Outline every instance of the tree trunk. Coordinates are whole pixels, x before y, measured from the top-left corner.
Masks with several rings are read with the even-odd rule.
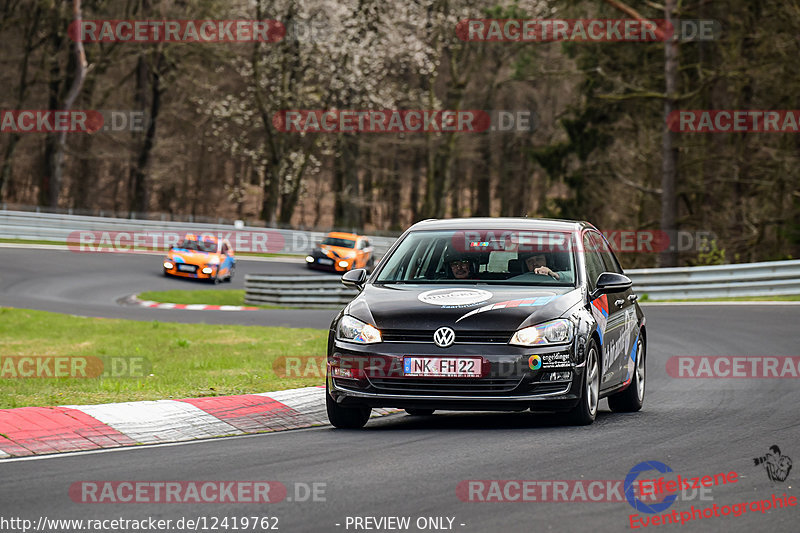
[[[338,157],[334,169],[335,178],[334,179],[335,189],[334,226],[354,230],[362,227],[360,194],[359,187],[359,179],[357,170],[358,140],[350,135],[340,135],[338,141]]]
[[[411,182],[410,199],[411,221],[412,224],[416,222],[420,219],[419,214],[419,193],[422,186],[421,179],[423,175],[420,173],[423,163],[423,152],[422,148],[416,148],[414,152],[413,168],[411,170],[412,179]]]
[[[400,216],[402,181],[400,177],[400,172],[398,158],[398,154],[395,153],[393,157],[391,167],[387,170],[388,178],[386,181],[388,192],[387,196],[388,202],[388,215],[389,229],[396,231],[401,229]],[[416,187],[412,182],[412,190]]]
[[[86,75],[86,60],[82,42],[78,40],[71,44],[74,54],[70,54],[67,70],[68,76],[63,88],[70,87],[62,102],[58,97],[60,82],[57,52],[51,58],[51,102],[57,106],[49,109],[60,109],[68,112],[81,91]],[[40,190],[40,203],[54,207],[58,206],[63,173],[63,162],[67,131],[48,134],[46,141],[46,161],[47,167],[46,176]],[[80,25],[82,20],[81,11],[81,0],[72,0],[72,19],[75,24]],[[54,52],[60,50],[63,40],[60,31],[55,31],[53,37]],[[56,20],[60,22],[60,17],[56,15]]]
[[[41,8],[37,3],[30,18],[30,26],[24,27],[24,40],[23,55],[20,66],[19,83],[16,92],[16,102],[15,109],[22,109],[26,98],[29,86],[28,75],[28,70],[31,54],[39,45],[33,42],[38,30],[41,18]],[[11,133],[9,142],[4,153],[4,157],[0,171],[0,201],[10,197],[13,192],[12,175],[12,161],[20,135],[16,133]]]
[[[475,178],[475,195],[474,216],[479,217],[487,217],[491,215],[491,180],[492,158],[492,151],[491,134],[485,134],[486,136],[481,148],[482,160],[482,165]]]
[[[662,146],[661,219],[660,223],[661,229],[672,239],[671,246],[660,253],[658,259],[658,267],[670,267],[677,266],[678,261],[677,238],[677,197],[676,190],[678,155],[678,151],[674,144],[674,134],[667,125],[667,118],[675,108],[675,100],[677,93],[678,59],[678,45],[675,34],[665,41],[665,95]],[[665,16],[668,26],[672,23],[674,11],[676,7],[676,0],[665,0]]]
[[[131,172],[129,206],[129,212],[147,213],[149,206],[149,186],[147,173],[148,167],[155,141],[157,120],[160,110],[162,90],[160,80],[165,61],[163,51],[159,50],[156,54],[152,66],[143,56],[139,56],[139,64],[137,70],[137,102],[143,110],[149,97],[149,121]]]

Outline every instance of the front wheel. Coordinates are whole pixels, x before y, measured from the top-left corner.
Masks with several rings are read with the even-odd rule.
[[[588,425],[593,423],[596,417],[599,400],[599,378],[600,372],[598,351],[594,340],[590,340],[586,347],[586,361],[584,371],[583,388],[579,403],[568,413],[569,421],[574,425]]]
[[[608,397],[608,401],[610,409],[615,412],[634,412],[638,411],[642,408],[645,390],[645,349],[641,333],[636,345],[634,370],[631,383],[626,390]]]
[[[344,407],[337,404],[328,391],[326,385],[326,403],[327,415],[330,422],[334,427],[342,429],[357,429],[361,428],[366,424],[370,417],[371,409],[367,407]]]

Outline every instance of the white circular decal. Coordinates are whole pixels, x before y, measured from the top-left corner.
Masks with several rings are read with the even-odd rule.
[[[491,292],[477,289],[436,289],[419,294],[418,298],[421,302],[434,305],[447,306],[463,306],[476,304],[490,299],[493,295]]]

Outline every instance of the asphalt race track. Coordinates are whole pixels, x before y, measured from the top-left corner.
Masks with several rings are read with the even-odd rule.
[[[639,414],[611,414],[604,400],[595,425],[578,428],[562,426],[554,415],[445,413],[419,418],[397,415],[371,421],[363,431],[339,431],[327,427],[184,444],[0,462],[0,514],[34,520],[81,518],[173,519],[205,517],[209,532],[213,519],[276,516],[280,532],[349,531],[450,531],[447,518],[443,528],[416,528],[419,517],[452,517],[452,530],[466,532],[617,531],[630,529],[629,516],[636,511],[626,502],[462,502],[455,488],[465,480],[621,480],[641,461],[661,461],[685,478],[737,471],[739,481],[715,488],[703,498],[679,499],[664,513],[769,499],[774,495],[798,496],[798,465],[784,482],[770,481],[763,466],[755,466],[753,460],[777,443],[784,455],[800,462],[800,396],[797,379],[678,379],[666,374],[667,358],[678,355],[800,355],[797,341],[800,306],[741,305],[737,306],[646,306],[649,343],[645,408]],[[0,280],[0,304],[100,316],[270,325],[303,323],[325,328],[327,312],[185,312],[119,308],[115,299],[134,292],[188,285],[161,277],[155,256],[83,255],[69,253],[1,249],[4,267]],[[289,500],[267,504],[75,503],[67,492],[73,483],[90,480],[141,481],[270,480],[287,486]],[[799,507],[788,507],[688,522],[684,525],[651,525],[647,531],[798,531]],[[411,517],[410,529],[354,527],[353,517],[390,517]],[[233,287],[240,287],[244,272],[298,272],[299,264],[242,262]],[[297,501],[295,484],[324,483],[324,493],[315,501]]]
[[[153,309],[119,305],[118,300],[127,296],[149,290],[219,290],[244,288],[244,275],[253,273],[292,274],[309,274],[300,257],[296,262],[254,260],[238,256],[234,281],[215,286],[207,282],[188,279],[164,277],[161,269],[162,255],[114,253],[78,253],[65,250],[49,250],[6,248],[0,247],[3,268],[0,272],[0,305],[98,317],[185,322],[327,328],[336,312],[328,310],[263,309],[256,311],[198,311]]]

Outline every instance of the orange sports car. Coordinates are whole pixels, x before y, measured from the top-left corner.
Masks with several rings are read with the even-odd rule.
[[[370,271],[374,265],[373,248],[367,237],[350,233],[330,232],[310,253],[306,258],[307,268],[341,272],[345,272],[357,268],[365,268]]]
[[[184,277],[209,280],[215,283],[222,281],[231,281],[234,275],[235,263],[234,251],[227,239],[219,239],[210,235],[201,235],[187,234],[181,243],[171,247],[163,263],[164,275]]]

